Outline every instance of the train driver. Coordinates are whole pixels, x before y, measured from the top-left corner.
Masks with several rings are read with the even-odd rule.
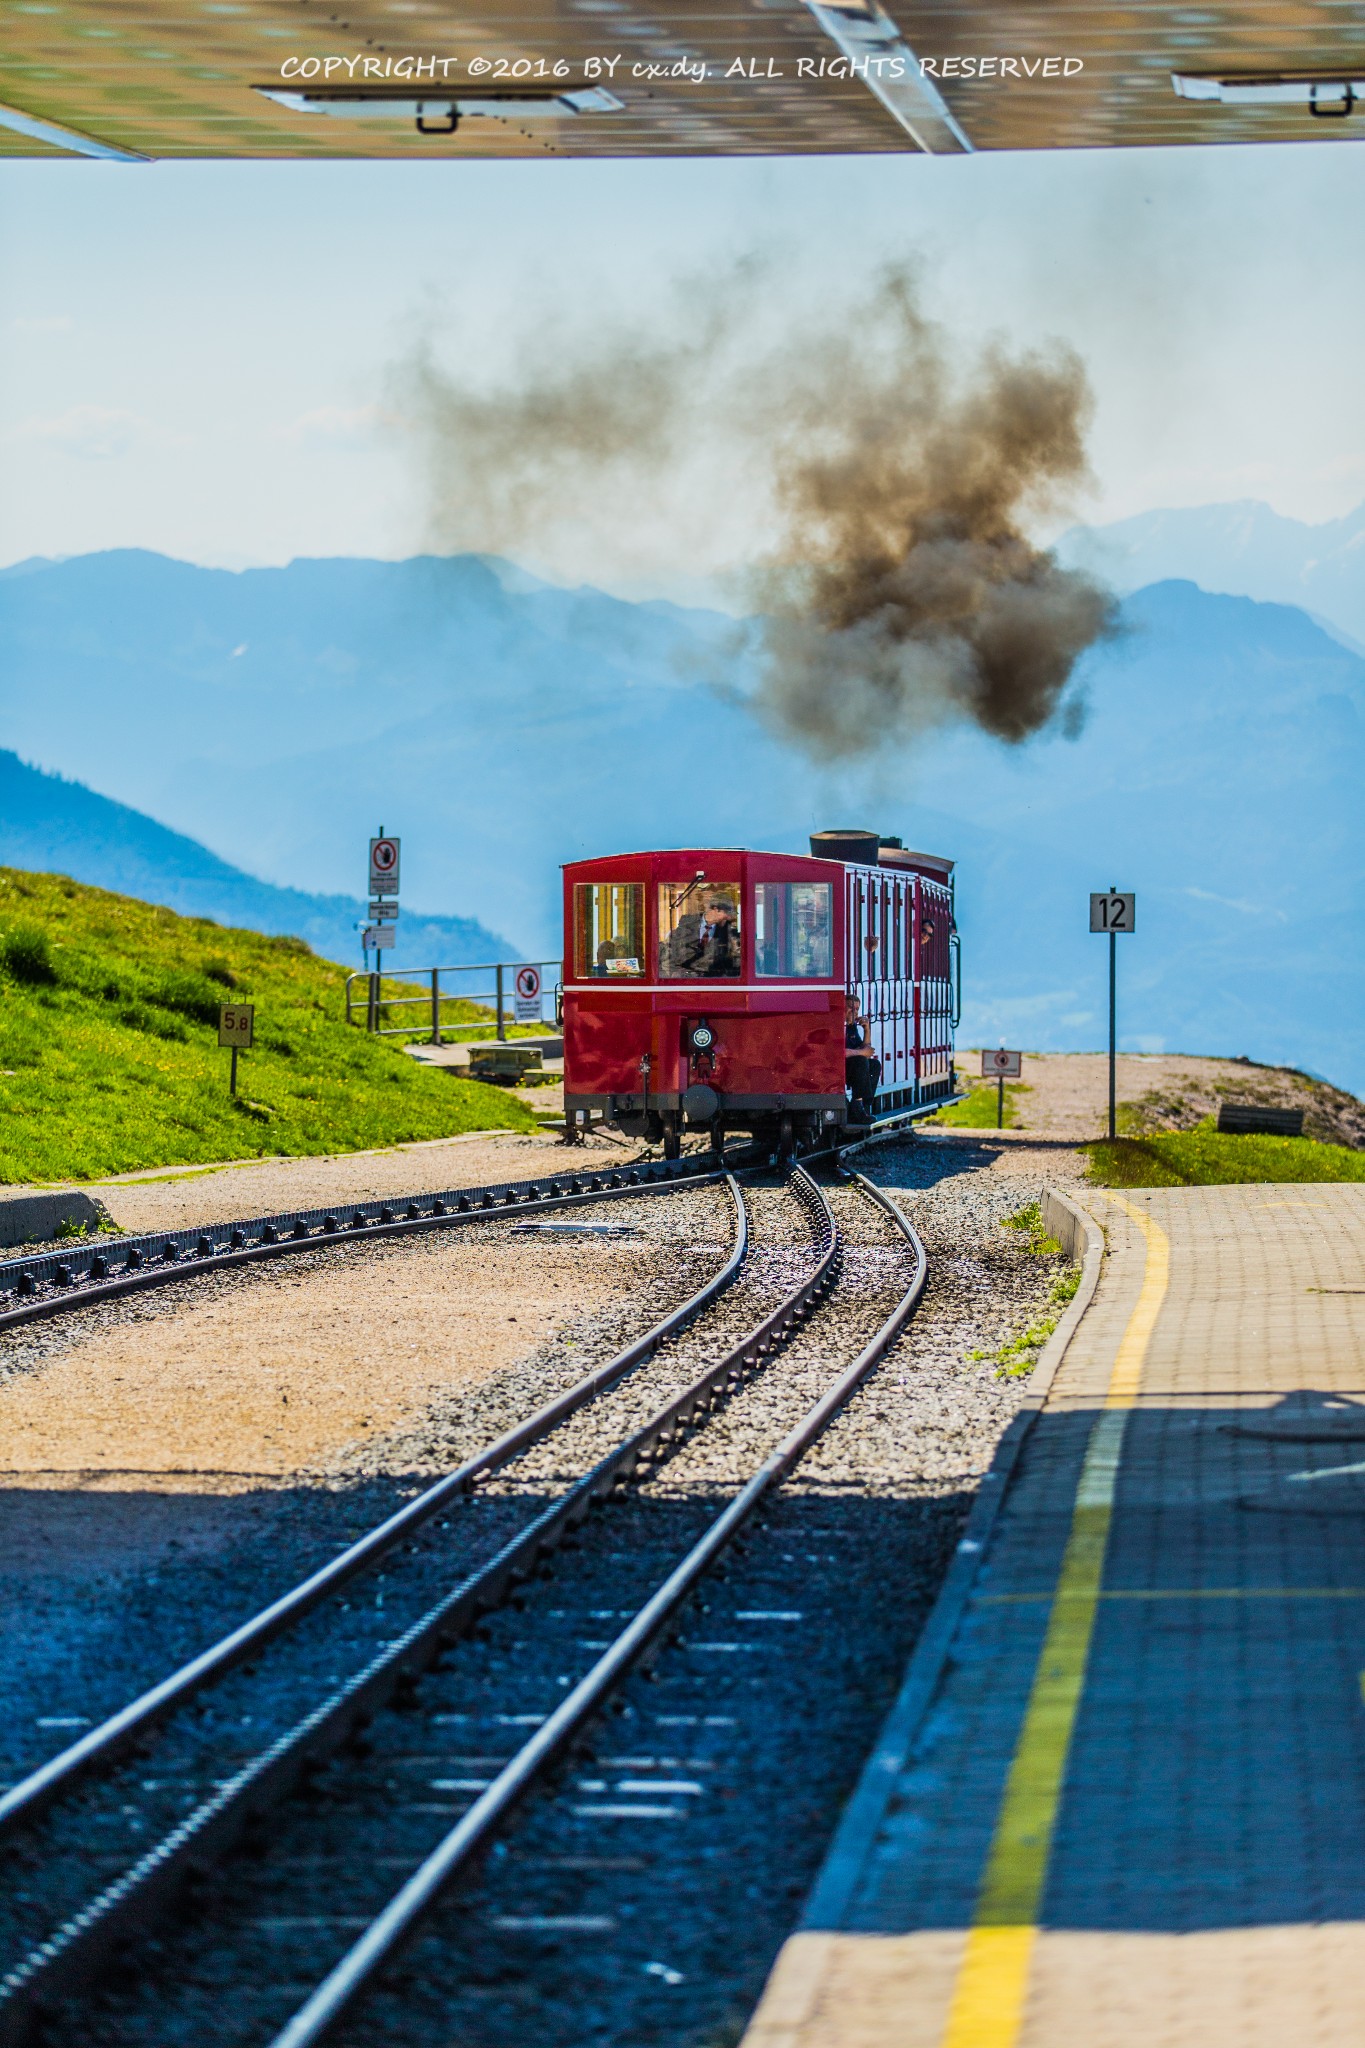
[[[848,993],[845,1004],[846,1082],[855,1116],[861,1111],[860,1120],[870,1120],[874,1109],[876,1090],[882,1072],[881,1063],[870,1051],[867,1025],[862,1021],[860,1000],[856,994]]]
[[[700,917],[686,916],[681,919],[668,944],[668,972],[673,975],[738,977],[741,972],[741,951],[734,899],[720,891],[708,891],[703,898]]]

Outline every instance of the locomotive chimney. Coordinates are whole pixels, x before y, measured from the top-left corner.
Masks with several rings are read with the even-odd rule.
[[[876,832],[853,828],[822,831],[810,835],[810,848],[812,857],[847,863],[874,866],[878,865],[879,849],[882,842]]]

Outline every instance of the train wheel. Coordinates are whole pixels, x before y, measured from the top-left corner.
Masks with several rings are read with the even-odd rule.
[[[784,1167],[789,1166],[795,1158],[796,1145],[793,1120],[790,1114],[783,1114],[780,1120],[778,1136],[778,1162]]]
[[[681,1139],[677,1124],[671,1119],[667,1119],[664,1124],[662,1139],[664,1159],[670,1161],[677,1160],[681,1153]]]
[[[710,1145],[713,1156],[719,1161],[723,1161],[725,1131],[723,1121],[718,1117],[712,1123],[710,1127]]]

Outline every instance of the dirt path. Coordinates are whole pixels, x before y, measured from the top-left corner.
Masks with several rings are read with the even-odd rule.
[[[175,1168],[81,1184],[83,1191],[102,1202],[119,1228],[132,1233],[191,1227],[301,1209],[536,1177],[578,1163],[600,1166],[638,1153],[635,1143],[597,1137],[573,1152],[549,1135],[489,1132],[356,1153],[300,1158],[257,1159],[210,1168]]]
[[[464,1232],[332,1249],[284,1263],[216,1276],[9,1335],[0,1349],[0,1437],[4,1482],[55,1486],[135,1473],[141,1480],[233,1491],[258,1479],[323,1468],[341,1453],[506,1368],[544,1341],[565,1319],[595,1311],[657,1272],[659,1254],[643,1240],[510,1241],[504,1224]]]

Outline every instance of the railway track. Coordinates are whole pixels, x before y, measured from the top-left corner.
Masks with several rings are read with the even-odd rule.
[[[71,2002],[164,1922],[256,1828],[318,1862],[308,1842],[320,1832],[328,1910],[297,1916],[299,1938],[267,1969],[245,1897],[291,1888],[290,1853],[232,1866],[231,1882],[167,1938],[153,1967],[157,1991],[115,2014],[101,1992],[80,2014],[82,2043],[226,2038],[292,2048],[333,2035],[441,1894],[485,1852],[520,1802],[552,1780],[585,1729],[637,1665],[656,1650],[700,1580],[887,1348],[913,1309],[924,1280],[924,1252],[890,1200],[859,1179],[862,1196],[893,1222],[902,1249],[894,1303],[873,1327],[841,1293],[843,1245],[823,1193],[797,1168],[782,1191],[732,1189],[736,1233],[729,1259],[680,1310],[576,1389],[414,1501],[302,1586],[4,1796],[0,1826],[15,1837],[33,1914],[54,1898],[50,1860],[107,1873],[95,1892],[72,1902],[8,1972],[0,1989],[0,2040],[22,2042],[72,2037]],[[554,1579],[607,1575],[626,1619],[580,1675],[556,1671],[554,1703],[502,1717],[530,1732],[489,1778],[442,1781],[473,1794],[443,1834],[419,1808],[397,1823],[356,1749],[381,1751],[418,1711],[442,1721],[431,1701],[504,1687],[509,1702],[540,1686],[545,1643],[554,1662],[568,1662],[538,1579],[555,1553],[577,1544],[571,1565],[560,1558]],[[452,1542],[429,1542],[416,1571],[408,1619],[345,1679],[328,1670],[342,1655],[317,1629],[320,1608],[382,1560],[408,1559],[413,1534],[477,1485],[495,1540],[469,1569],[451,1571]],[[666,1556],[655,1533],[613,1564],[612,1532],[658,1488],[675,1462],[729,1427],[750,1465],[719,1507],[694,1507],[681,1549],[676,1515],[666,1516]],[[743,1420],[799,1332],[818,1317],[829,1339],[782,1399]],[[270,1677],[268,1644],[303,1649],[303,1675],[250,1718],[272,1738],[242,1740],[239,1710]],[[303,1999],[320,1951],[355,1920],[359,1938]],[[121,1755],[163,1732],[148,1766],[160,1775],[134,1785]],[[519,1656],[480,1641],[492,1626],[537,1629]],[[397,1842],[410,1869],[389,1899],[374,1896]],[[182,1978],[167,1958],[185,1940],[196,1953]],[[335,1900],[359,1861],[362,1899]],[[231,1694],[224,1712],[204,1714],[204,1694]],[[225,1983],[232,1985],[232,2019],[213,2010]],[[755,1249],[746,1212],[757,1204],[763,1219]]]
[[[123,1234],[73,1241],[71,1247],[0,1261],[0,1330],[202,1274],[340,1245],[456,1227],[513,1213],[524,1215],[721,1179],[724,1172],[709,1154],[674,1161],[642,1160],[593,1171],[569,1169],[527,1180],[276,1213],[251,1219],[138,1235]],[[748,1150],[736,1154],[732,1163],[740,1170],[751,1161]]]

